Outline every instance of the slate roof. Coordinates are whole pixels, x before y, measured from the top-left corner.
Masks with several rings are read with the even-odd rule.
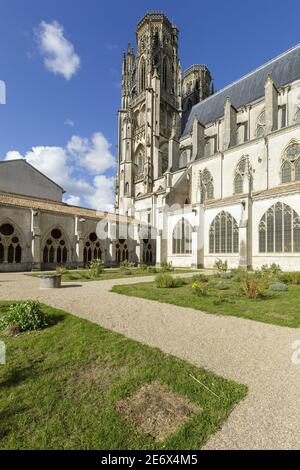
[[[300,79],[300,43],[298,45],[289,50],[268,62],[242,78],[226,87],[193,107],[191,111],[183,131],[182,136],[192,131],[192,124],[195,116],[204,126],[216,119],[221,118],[224,114],[224,105],[228,96],[231,100],[232,104],[236,109],[255,101],[263,97],[265,83],[270,73],[278,89],[279,88],[296,80]]]

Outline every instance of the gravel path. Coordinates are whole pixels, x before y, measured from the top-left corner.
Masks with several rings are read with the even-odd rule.
[[[141,342],[158,348],[225,377],[247,385],[249,389],[246,399],[238,404],[223,427],[206,444],[206,449],[300,449],[300,366],[293,365],[291,359],[293,342],[300,339],[300,329],[291,329],[233,317],[218,316],[180,307],[132,297],[123,296],[109,292],[113,285],[144,281],[149,282],[151,278],[125,279],[108,281],[66,284],[61,290],[39,290],[37,278],[19,274],[0,274],[0,299],[5,300],[26,299],[33,298],[99,324]]]

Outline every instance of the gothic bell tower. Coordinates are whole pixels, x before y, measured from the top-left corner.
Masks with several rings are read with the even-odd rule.
[[[168,143],[175,126],[179,126],[181,115],[181,68],[178,56],[178,30],[163,13],[147,13],[138,24],[136,32],[136,56],[130,45],[123,59],[122,78],[122,107],[119,113],[119,170],[116,184],[117,194],[116,207],[124,212],[131,213],[125,208],[130,206],[138,194],[151,195],[153,188],[153,181],[162,176],[169,169],[168,152]]]

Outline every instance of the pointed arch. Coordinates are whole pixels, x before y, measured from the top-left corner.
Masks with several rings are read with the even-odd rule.
[[[169,66],[168,59],[166,56],[163,58],[162,67],[162,88],[167,89],[168,83],[168,70]]]
[[[135,180],[139,180],[144,178],[144,174],[145,156],[145,149],[144,147],[141,143],[137,148],[134,155],[135,173],[135,177],[134,175]]]
[[[141,92],[145,90],[146,86],[146,64],[144,56],[142,56],[139,63],[139,91]]]
[[[245,177],[249,170],[249,162],[247,157],[246,156],[242,156],[238,162],[236,168],[235,167],[234,182],[234,194],[243,194],[244,192],[244,183]]]
[[[67,264],[71,259],[71,252],[72,254],[71,244],[69,238],[62,227],[58,223],[47,230],[44,236],[43,235],[41,246],[43,263],[46,265],[58,265]]]
[[[159,168],[158,175],[161,176],[168,170],[169,163],[168,158],[169,158],[168,154],[169,150],[169,146],[168,142],[164,142],[160,147],[159,156]]]
[[[282,158],[281,173],[281,184],[288,183],[300,180],[300,142],[294,139],[289,142],[289,143],[285,148],[283,152]]]
[[[201,173],[200,178],[201,184],[200,182],[201,190],[201,200],[202,204],[205,200],[209,200],[214,198],[214,189],[213,178],[210,172],[206,167]]]
[[[102,260],[104,256],[104,252],[105,252],[102,241],[98,238],[97,234],[98,233],[89,231],[89,232],[85,235],[83,244],[84,246],[83,254],[84,264],[86,267],[91,261],[96,260]]]
[[[258,228],[259,248],[259,253],[283,253],[300,252],[300,218],[297,212],[283,202],[277,202],[270,207],[261,218]]]
[[[255,133],[256,137],[263,137],[265,134],[266,127],[265,116],[265,110],[263,110],[259,115],[256,122],[256,129]]]
[[[0,221],[0,263],[19,264],[21,263],[24,256],[24,252],[26,249],[26,240],[24,235],[21,229],[13,220],[9,218],[5,218]]]
[[[229,213],[225,211],[222,211],[215,217],[210,226],[209,233],[209,251],[211,254],[218,253],[239,253],[239,228],[237,222],[233,216]]]
[[[173,230],[172,238],[173,244],[173,254],[192,254],[192,226],[186,218],[182,217],[176,224]]]

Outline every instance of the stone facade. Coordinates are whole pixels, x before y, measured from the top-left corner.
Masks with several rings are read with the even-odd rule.
[[[119,162],[116,183],[116,209],[118,213],[130,216],[156,229],[156,263],[172,262],[174,266],[198,266],[213,267],[217,259],[226,259],[231,267],[258,267],[276,262],[285,270],[299,270],[300,262],[300,46],[295,47],[220,91],[214,94],[211,75],[206,65],[194,65],[182,74],[178,53],[178,30],[162,13],[148,13],[139,23],[137,29],[137,53],[129,46],[123,62],[122,87],[122,106],[119,112]]]
[[[130,218],[79,207],[71,206],[59,201],[38,198],[31,196],[0,192],[0,272],[13,271],[49,270],[62,266],[69,268],[78,268],[87,267],[90,261],[94,259],[102,259],[107,267],[114,266],[125,260],[138,264],[139,260],[145,258],[145,262],[151,264],[155,254],[150,243],[146,244],[144,239],[139,240],[143,226]],[[31,169],[33,177],[32,192],[35,194],[36,170],[26,163],[27,170]],[[128,227],[132,228],[133,237],[127,237]],[[48,180],[52,186],[55,193],[56,185]]]

